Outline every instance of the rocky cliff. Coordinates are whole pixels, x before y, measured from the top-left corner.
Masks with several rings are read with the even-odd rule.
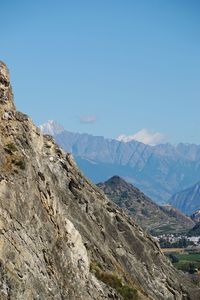
[[[147,299],[162,300],[199,299],[200,291],[191,284],[184,276],[174,269],[161,252],[158,244],[116,206],[96,187],[89,182],[78,170],[70,154],[64,153],[49,136],[43,136],[26,115],[16,111],[13,100],[8,71],[5,65],[1,61],[0,66],[0,210],[0,299],[5,300],[60,299],[73,300],[123,299]]]

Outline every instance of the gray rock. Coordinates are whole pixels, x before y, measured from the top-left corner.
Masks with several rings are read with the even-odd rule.
[[[122,285],[126,285],[137,290],[139,299],[170,300],[193,299],[199,299],[199,290],[183,274],[178,272],[161,252],[158,245],[120,209],[108,200],[106,196],[95,186],[90,183],[79,171],[71,156],[67,155],[47,136],[43,136],[33,124],[29,118],[21,118],[15,111],[7,78],[7,82],[2,81],[3,88],[8,88],[9,100],[6,104],[2,101],[0,105],[0,118],[8,110],[12,110],[14,118],[0,120],[0,172],[1,176],[0,185],[0,299],[13,300],[51,299],[82,300],[122,299],[117,290],[112,288],[111,279],[119,277]],[[4,64],[0,63],[0,76],[8,77]]]

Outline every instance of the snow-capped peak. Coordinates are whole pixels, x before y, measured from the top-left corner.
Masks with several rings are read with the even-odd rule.
[[[50,121],[46,121],[48,122],[39,126],[40,129],[43,134],[48,134],[53,136],[62,132],[65,130],[64,127],[55,121],[53,120],[48,120]]]

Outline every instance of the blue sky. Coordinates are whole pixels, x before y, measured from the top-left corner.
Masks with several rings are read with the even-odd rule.
[[[54,1],[48,0],[38,1],[9,0],[11,1],[1,1],[1,28],[0,59],[5,61],[8,65],[11,73],[15,99],[18,109],[28,113],[37,124],[45,123],[48,119],[53,119],[63,124],[65,128],[71,131],[85,132],[108,137],[116,137],[121,134],[132,135],[145,128],[146,131],[157,132],[165,136],[167,140],[173,143],[181,142],[200,143],[200,6],[200,2],[192,0],[128,0],[124,1],[114,0]]]

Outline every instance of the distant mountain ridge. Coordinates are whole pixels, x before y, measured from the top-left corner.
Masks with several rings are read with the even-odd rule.
[[[191,216],[191,219],[196,222],[200,222],[200,209],[198,209],[198,210],[194,212]]]
[[[200,181],[194,185],[184,190],[173,195],[169,201],[169,203],[180,210],[184,213],[188,215],[192,215],[194,213],[200,209]]]
[[[166,203],[169,198],[175,193],[184,189],[198,181],[200,178],[200,145],[179,143],[176,147],[170,144],[163,144],[155,146],[146,145],[140,142],[134,141],[125,143],[113,139],[109,139],[99,136],[94,136],[87,134],[75,133],[64,130],[60,132],[50,130],[57,143],[65,150],[72,153],[79,166],[88,177],[95,183],[104,181],[116,174],[132,183],[143,191],[151,198],[158,203]]]
[[[142,227],[143,229],[147,229],[152,234],[156,235],[164,233],[176,233],[185,232],[192,228],[195,224],[191,219],[172,207],[170,206],[160,206],[155,203],[138,189],[118,176],[114,176],[105,182],[97,184],[111,200],[115,202],[118,206],[122,208],[132,216],[136,223]]]

